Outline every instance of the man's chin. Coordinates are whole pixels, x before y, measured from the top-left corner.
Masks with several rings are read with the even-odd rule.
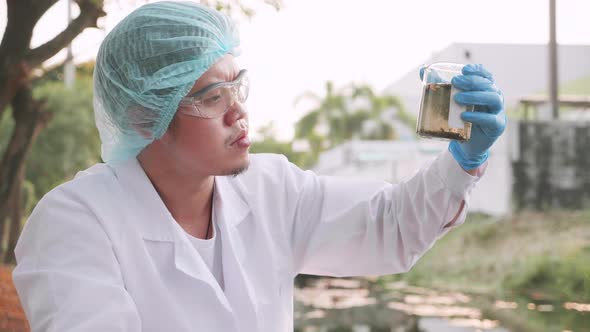
[[[222,176],[230,176],[234,177],[239,175],[245,172],[248,168],[250,164],[249,158],[240,165],[236,167],[231,168],[225,171],[220,174]]]

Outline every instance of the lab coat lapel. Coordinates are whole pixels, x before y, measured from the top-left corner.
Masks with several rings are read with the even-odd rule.
[[[168,210],[138,161],[134,158],[128,162],[112,167],[123,188],[128,191],[128,204],[124,204],[124,208],[128,211],[127,215],[134,219],[133,221],[150,250],[163,250],[167,245],[173,246],[174,256],[174,267],[188,276],[206,283],[213,288],[219,300],[228,311],[233,311],[223,291],[201,257],[191,244],[183,229],[176,222]]]
[[[224,292],[200,255],[194,248],[188,239],[185,234],[179,232],[184,232],[181,228],[178,233],[183,235],[174,242],[174,261],[176,268],[191,277],[202,281],[206,283],[214,289],[218,299],[229,312],[233,312],[231,306]]]
[[[257,316],[258,310],[256,306],[255,296],[255,292],[246,272],[244,263],[247,254],[245,245],[237,226],[244,221],[250,213],[250,209],[244,198],[237,192],[235,187],[240,185],[239,181],[229,182],[233,181],[226,177],[216,177],[216,198],[214,203],[215,213],[222,237],[222,245],[223,269],[225,281],[225,293],[233,307],[235,312],[243,316],[243,321],[248,323],[254,331],[257,330]]]

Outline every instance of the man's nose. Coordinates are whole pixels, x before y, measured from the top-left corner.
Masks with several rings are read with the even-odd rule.
[[[226,126],[231,126],[237,121],[246,117],[247,117],[247,113],[246,106],[238,101],[234,100],[234,101],[227,112],[226,113],[224,118]]]

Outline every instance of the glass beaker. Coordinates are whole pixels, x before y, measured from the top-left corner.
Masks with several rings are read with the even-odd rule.
[[[416,131],[421,137],[448,140],[454,140],[465,141],[470,139],[472,123],[462,121],[460,114],[465,111],[473,111],[473,105],[462,105],[455,102],[453,96],[460,91],[450,84],[453,76],[461,75],[464,64],[441,62],[429,65],[424,70],[422,82],[423,88],[419,114]]]

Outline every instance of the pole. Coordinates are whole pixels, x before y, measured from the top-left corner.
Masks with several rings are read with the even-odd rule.
[[[66,61],[64,67],[64,83],[67,88],[72,88],[74,84],[75,78],[75,66],[73,62],[73,58],[72,47],[71,42],[67,48],[67,52]],[[72,0],[67,0],[67,17],[68,25],[72,21],[71,12]]]
[[[550,16],[550,27],[549,50],[549,73],[550,71],[549,80],[550,106],[552,111],[553,119],[558,119],[559,115],[558,94],[558,70],[557,66],[558,62],[558,56],[556,36],[556,0],[550,0],[550,8],[549,12]]]

